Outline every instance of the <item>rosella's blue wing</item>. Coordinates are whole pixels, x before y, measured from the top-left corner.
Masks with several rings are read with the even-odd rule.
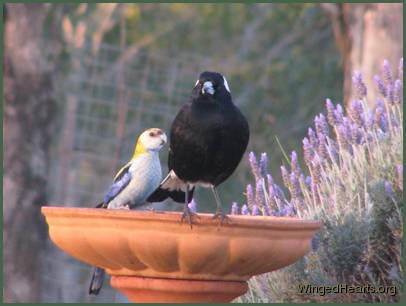
[[[110,187],[104,198],[104,203],[108,204],[111,200],[117,196],[129,183],[130,182],[132,177],[131,173],[129,173],[129,169],[131,165],[130,163],[129,163],[121,169],[120,170],[115,178],[113,183]]]

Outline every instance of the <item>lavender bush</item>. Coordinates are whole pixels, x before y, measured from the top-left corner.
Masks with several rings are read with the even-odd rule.
[[[383,76],[374,77],[381,95],[372,109],[367,105],[367,89],[360,72],[354,73],[353,82],[357,92],[357,99],[345,108],[339,104],[335,105],[326,99],[326,115],[320,114],[314,118],[314,127],[308,128],[308,135],[303,140],[303,157],[305,169],[300,168],[298,153],[292,152],[286,165],[281,165],[281,175],[284,187],[277,185],[267,170],[268,157],[264,152],[259,159],[251,151],[249,159],[255,181],[246,187],[247,204],[240,205],[233,203],[232,214],[287,216],[322,220],[324,226],[313,239],[312,252],[295,264],[275,272],[255,277],[250,280],[250,291],[236,301],[244,302],[398,302],[402,293],[403,276],[401,255],[403,210],[403,151],[403,109],[403,62],[402,58],[396,81],[386,60],[383,66]],[[362,293],[304,294],[299,292],[298,286],[306,284],[319,286],[337,284],[383,286],[396,286],[397,294]]]

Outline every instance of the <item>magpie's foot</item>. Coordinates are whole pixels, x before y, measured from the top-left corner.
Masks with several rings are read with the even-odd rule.
[[[189,208],[185,209],[182,215],[181,219],[181,223],[183,223],[183,221],[186,217],[191,228],[192,229],[193,222],[192,221],[192,217],[200,218],[200,216],[199,216],[195,213],[191,212]]]
[[[220,228],[222,226],[224,221],[230,222],[230,218],[222,211],[221,210],[217,210],[215,214],[213,215],[212,219],[217,219],[217,217],[220,221],[219,224]]]

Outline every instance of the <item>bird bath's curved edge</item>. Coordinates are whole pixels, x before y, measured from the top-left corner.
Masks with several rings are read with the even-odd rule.
[[[52,241],[64,251],[74,257],[89,264],[104,268],[111,275],[200,280],[245,281],[255,275],[273,271],[293,263],[302,257],[309,251],[313,235],[323,224],[319,221],[287,217],[229,215],[229,220],[219,227],[219,219],[212,219],[213,214],[199,213],[199,218],[193,217],[193,228],[186,222],[180,223],[181,212],[166,212],[127,210],[111,210],[95,208],[69,207],[45,207],[41,209],[49,226],[49,233]]]
[[[171,223],[175,223],[179,224],[182,214],[181,212],[167,211],[132,210],[116,209],[107,209],[80,207],[41,206],[41,211],[45,216],[66,217],[70,215],[73,217],[87,217],[112,218],[138,220]],[[322,226],[322,222],[317,220],[307,220],[295,217],[263,216],[233,215],[227,215],[231,222],[224,221],[222,227],[234,227],[232,226],[255,228],[284,228],[287,224],[291,230],[296,228],[317,229]],[[213,218],[213,214],[207,213],[197,213],[198,217],[193,217],[193,226],[208,225],[218,226],[219,220]],[[184,222],[186,226],[188,224]]]

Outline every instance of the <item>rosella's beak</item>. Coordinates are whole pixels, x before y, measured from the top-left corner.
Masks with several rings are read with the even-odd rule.
[[[161,143],[163,146],[166,142],[167,144],[167,137],[165,133],[161,135]]]

